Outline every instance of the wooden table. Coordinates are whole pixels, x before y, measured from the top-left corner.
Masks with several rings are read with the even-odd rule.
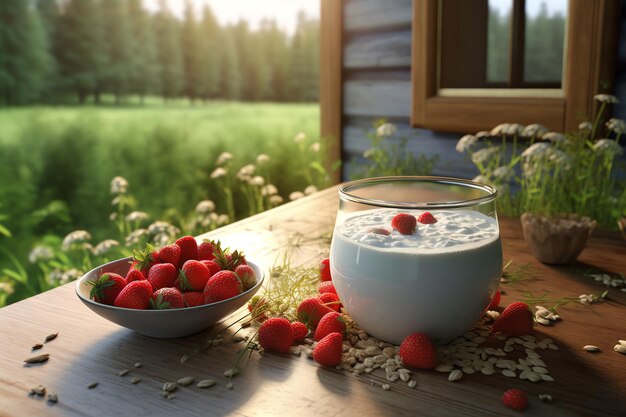
[[[522,388],[531,400],[525,415],[549,416],[576,415],[585,416],[626,415],[626,357],[612,350],[618,339],[626,339],[626,293],[611,288],[607,302],[586,306],[573,302],[559,309],[563,320],[550,327],[539,326],[535,332],[538,338],[551,337],[559,347],[558,351],[547,350],[540,353],[556,382],[534,383],[500,375],[466,374],[461,381],[448,382],[446,373],[421,371],[414,374],[418,386],[413,390],[400,381],[392,383],[389,391],[383,390],[384,373],[360,374],[322,368],[303,355],[253,354],[241,374],[233,379],[234,389],[228,390],[223,372],[231,366],[241,345],[227,341],[236,328],[222,331],[225,343],[195,354],[194,349],[224,329],[222,325],[184,339],[161,340],[145,337],[106,321],[86,308],[74,294],[74,283],[0,309],[0,416],[158,416],[162,415],[307,416],[416,416],[450,416],[520,415],[501,404],[502,392],[509,388]],[[268,267],[291,246],[293,263],[314,265],[326,254],[338,201],[335,187],[223,228],[208,234],[242,250]],[[550,296],[575,296],[603,291],[602,285],[576,272],[582,268],[592,267],[614,273],[626,273],[626,243],[618,234],[593,238],[575,265],[567,268],[542,266],[530,255],[522,238],[518,220],[500,220],[505,259],[513,259],[515,265],[532,264],[534,279],[504,285],[503,305],[520,299],[523,291],[550,292]],[[186,376],[217,379],[218,384],[210,389],[180,388],[175,399],[167,400],[159,394],[162,384]],[[48,363],[24,367],[23,360],[31,355],[31,346],[52,332],[59,332],[58,338],[46,344],[42,351],[52,354]],[[41,384],[58,394],[59,403],[51,405],[44,400],[27,396],[29,388]],[[594,354],[581,350],[585,344],[598,345],[602,351]],[[541,403],[537,394],[550,394],[555,400],[552,404]],[[125,378],[117,375],[123,368],[132,370]],[[138,376],[142,381],[135,385],[130,383],[131,376]],[[94,389],[86,388],[93,380],[100,384]],[[189,360],[181,365],[181,355],[189,355]],[[132,367],[138,361],[144,365],[140,368]]]

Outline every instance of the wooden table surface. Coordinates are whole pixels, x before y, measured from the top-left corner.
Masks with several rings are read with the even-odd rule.
[[[541,356],[555,381],[535,383],[501,375],[466,374],[459,382],[449,382],[445,373],[430,371],[414,372],[417,387],[411,389],[401,381],[393,382],[389,391],[382,390],[385,373],[357,374],[321,367],[304,355],[252,354],[240,375],[233,379],[234,389],[228,390],[223,372],[232,366],[241,345],[228,340],[237,326],[224,331],[225,323],[188,338],[165,340],[148,338],[109,322],[86,308],[74,294],[74,284],[70,284],[0,309],[0,416],[158,416],[162,415],[203,416],[231,415],[236,416],[405,416],[449,416],[521,415],[501,405],[501,395],[507,388],[521,388],[529,394],[530,404],[523,414],[541,416],[577,416],[626,415],[626,356],[612,350],[619,339],[626,339],[626,293],[611,288],[606,302],[589,305],[571,303],[559,308],[563,320],[550,327],[539,326],[534,333],[538,339],[551,337],[560,349],[540,351]],[[290,247],[294,264],[315,265],[328,251],[328,239],[334,223],[338,199],[335,187],[214,231],[209,235],[245,252],[268,268]],[[536,262],[524,244],[518,220],[500,219],[505,260],[514,259],[514,265],[531,264],[533,278],[501,286],[505,293],[501,305],[520,300],[525,290],[538,294],[549,290],[551,298],[601,292],[606,287],[578,273],[585,268],[596,268],[612,273],[626,273],[626,242],[617,234],[592,238],[577,264],[567,267],[549,267]],[[168,400],[159,395],[162,383],[186,376],[217,379],[217,385],[204,391],[191,386],[179,388],[175,399]],[[31,355],[31,347],[55,331],[60,334],[40,351],[52,355],[47,363],[26,367],[22,361]],[[58,394],[58,403],[52,405],[39,398],[28,396],[28,390],[40,383]],[[197,347],[221,332],[225,343],[195,354]],[[588,344],[597,345],[602,352],[590,354],[581,348]],[[551,404],[540,402],[537,394],[551,394],[554,400]],[[125,367],[132,371],[124,378],[116,374]],[[244,315],[241,311],[224,321],[228,322]],[[93,390],[86,387],[94,380],[100,384]],[[130,383],[132,375],[142,381],[136,385]],[[180,357],[187,354],[190,359],[181,365]],[[132,367],[138,361],[144,365],[140,368]]]

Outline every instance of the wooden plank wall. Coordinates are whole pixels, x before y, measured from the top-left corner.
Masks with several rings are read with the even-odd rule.
[[[385,118],[399,127],[397,137],[409,138],[408,148],[411,152],[429,155],[439,155],[439,160],[432,174],[472,178],[478,173],[466,155],[457,153],[454,148],[460,135],[434,132],[429,130],[411,128],[409,124],[411,104],[411,81],[410,76],[411,54],[411,32],[412,0],[345,0],[343,14],[344,24],[343,75],[343,141],[344,179],[351,179],[351,164],[363,162],[362,153],[369,148],[368,134],[375,119]]]

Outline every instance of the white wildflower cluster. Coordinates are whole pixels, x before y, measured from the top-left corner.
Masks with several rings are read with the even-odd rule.
[[[500,166],[493,171],[493,176],[498,182],[508,181],[513,178],[515,174],[514,170],[511,167],[507,166]]]
[[[592,122],[586,121],[579,124],[578,127],[579,130],[591,132],[593,128]]]
[[[112,179],[111,184],[110,190],[111,194],[117,195],[126,193],[129,185],[127,180],[121,176],[117,176]]]
[[[598,94],[594,96],[594,100],[595,100],[601,103],[616,104],[620,103],[619,102],[618,98],[612,95],[606,94]]]
[[[72,268],[64,271],[59,269],[55,269],[50,272],[46,278],[49,284],[53,286],[63,285],[68,283],[74,281],[82,276],[83,272],[75,268]]]
[[[305,133],[304,132],[300,132],[294,136],[293,141],[298,144],[304,143],[305,142],[307,138]]]
[[[269,201],[272,207],[278,206],[278,205],[282,204],[284,200],[283,197],[277,194],[273,195],[272,194],[269,198]]]
[[[535,307],[536,311],[534,315],[536,322],[540,324],[545,326],[549,326],[553,322],[561,320],[561,317],[557,314],[543,306],[537,305]]]
[[[491,129],[490,134],[492,136],[508,136],[521,135],[525,127],[516,123],[503,123]]]
[[[126,221],[131,222],[141,222],[146,220],[150,217],[147,213],[140,211],[134,211],[125,216]]]
[[[545,126],[538,124],[530,124],[523,128],[521,135],[525,137],[533,138],[539,138],[543,137],[547,132],[548,134],[548,130]]]
[[[615,140],[603,138],[596,141],[593,146],[594,151],[598,152],[605,153],[611,157],[614,157],[623,153],[623,149]]]
[[[314,193],[318,192],[318,190],[316,186],[314,185],[310,185],[305,188],[304,193],[306,195],[310,195]]]
[[[48,246],[42,245],[36,245],[30,252],[28,256],[29,262],[34,263],[32,264],[42,261],[46,261],[50,259],[55,255],[53,249]]]
[[[267,154],[261,153],[256,158],[256,160],[257,164],[262,165],[269,163],[270,159],[270,158]]]
[[[583,294],[578,297],[578,301],[582,304],[586,305],[594,303],[594,302],[603,301],[606,296],[608,293],[608,291],[606,291],[600,295],[592,294]]]
[[[607,129],[614,132],[619,135],[623,134],[626,130],[626,123],[623,119],[612,118],[607,121],[605,125]]]
[[[233,159],[233,155],[229,152],[222,152],[218,157],[216,161],[216,164],[218,167],[226,164],[232,160]]]
[[[265,197],[269,197],[278,194],[278,190],[277,187],[272,184],[267,184],[261,188],[261,195]]]
[[[593,278],[597,282],[601,282],[608,287],[614,287],[616,288],[624,286],[626,284],[626,280],[621,277],[612,277],[611,275],[603,273],[605,274],[590,274],[589,277]]]
[[[83,248],[87,247],[87,242],[92,239],[90,233],[84,230],[76,230],[69,233],[63,240],[62,245],[62,249],[66,251],[72,248]]]
[[[97,244],[93,249],[93,251],[94,255],[101,256],[106,254],[116,247],[119,246],[119,242],[115,240],[111,239],[107,239]]]
[[[303,192],[297,191],[295,191],[289,194],[289,199],[290,201],[294,201],[304,197],[305,196]]]
[[[481,149],[472,154],[471,157],[472,162],[478,165],[485,165],[500,152],[500,148],[496,146],[493,146]]]
[[[196,206],[195,211],[198,215],[206,215],[212,212],[214,212],[216,207],[214,202],[211,200],[204,200],[199,202]]]
[[[462,153],[471,151],[473,147],[477,144],[478,140],[478,137],[474,135],[468,134],[462,137],[458,142],[456,146],[456,151]]]
[[[320,142],[313,142],[310,147],[310,151],[314,153],[318,153],[320,151],[321,147],[321,146]]]
[[[236,175],[236,176],[240,181],[247,182],[251,179],[256,169],[255,165],[251,164],[247,164],[240,168]]]
[[[14,290],[14,286],[11,283],[7,282],[0,282],[0,293],[2,293],[6,295],[10,295],[13,294]]]
[[[227,175],[227,171],[225,168],[221,167],[217,167],[210,175],[210,178],[214,179],[218,179],[226,176]]]
[[[546,140],[552,143],[559,143],[564,142],[567,140],[565,135],[561,133],[555,132],[546,132],[542,137],[543,140]]]
[[[385,123],[377,127],[376,132],[376,136],[380,138],[387,137],[389,137],[395,135],[397,131],[397,127],[393,124],[389,123]]]
[[[143,228],[139,228],[139,229],[134,230],[126,236],[125,240],[125,244],[127,247],[132,246],[138,245],[141,243],[143,239],[149,236],[149,234],[148,230]]]
[[[163,246],[174,240],[180,233],[180,230],[176,227],[167,222],[163,221],[157,221],[148,226],[147,231],[152,240],[152,242],[158,246]]]

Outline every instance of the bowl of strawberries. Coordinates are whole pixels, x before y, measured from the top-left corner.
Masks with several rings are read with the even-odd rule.
[[[220,242],[206,239],[199,243],[191,236],[183,236],[174,243],[157,249],[147,244],[144,250],[135,250],[132,257],[116,260],[94,268],[78,280],[75,288],[79,299],[95,313],[117,324],[147,336],[158,338],[170,338],[183,337],[202,331],[246,304],[262,285],[264,274],[257,264],[249,260],[240,252],[222,248]]]

